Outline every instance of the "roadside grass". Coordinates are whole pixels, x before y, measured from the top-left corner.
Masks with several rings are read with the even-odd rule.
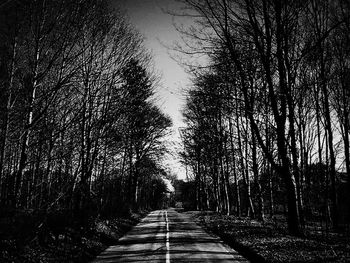
[[[268,262],[278,263],[287,262],[303,262],[308,263],[315,262],[350,262],[350,238],[344,234],[340,233],[329,233],[325,235],[319,231],[313,231],[314,227],[307,227],[304,238],[301,238],[288,235],[282,223],[277,224],[276,221],[268,220],[261,222],[245,218],[238,218],[234,216],[219,215],[213,212],[186,212],[191,214],[194,220],[208,231],[217,235],[223,239],[223,241],[235,249],[252,262],[257,262],[261,263]]]
[[[128,215],[107,220],[96,219],[88,230],[75,229],[67,227],[63,229],[58,233],[53,229],[47,229],[45,234],[44,243],[41,236],[26,234],[19,236],[13,231],[16,227],[5,229],[6,225],[4,223],[0,224],[0,262],[23,263],[60,263],[58,262],[79,263],[88,262],[94,259],[100,253],[109,246],[115,244],[121,236],[122,236],[141,220],[148,212],[145,211],[137,213],[132,213]]]

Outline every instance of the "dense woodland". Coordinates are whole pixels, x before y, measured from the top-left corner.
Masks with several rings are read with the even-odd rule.
[[[171,121],[156,105],[155,89],[158,77],[152,68],[152,58],[144,47],[142,38],[129,23],[122,13],[109,7],[108,2],[103,0],[25,0],[21,1],[6,1],[0,5],[0,188],[1,218],[15,218],[18,213],[27,214],[29,218],[36,217],[35,222],[29,226],[34,233],[45,231],[53,214],[57,224],[69,221],[78,228],[87,226],[92,218],[120,215],[141,209],[156,208],[164,188],[162,177],[165,173],[160,163],[166,151],[164,138],[169,132]],[[1,225],[2,233],[7,226]]]
[[[280,215],[285,215],[287,228],[292,235],[302,235],[306,226],[312,224],[340,231],[345,227],[349,228],[350,192],[350,158],[349,153],[350,97],[350,4],[347,0],[326,1],[304,0],[300,1],[250,0],[181,0],[184,4],[183,13],[177,15],[194,18],[196,24],[189,28],[178,25],[178,30],[182,33],[185,43],[176,47],[177,51],[193,58],[183,62],[193,74],[193,85],[188,89],[186,104],[183,113],[187,127],[181,130],[184,146],[181,158],[190,171],[193,189],[185,189],[196,200],[193,206],[198,209],[213,209],[221,213],[252,217],[261,220],[270,216],[276,218]]]

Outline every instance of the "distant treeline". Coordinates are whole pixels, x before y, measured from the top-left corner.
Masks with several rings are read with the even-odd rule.
[[[186,45],[177,47],[178,51],[195,56],[205,56],[208,63],[199,67],[188,62],[194,75],[192,87],[188,90],[186,106],[183,112],[187,126],[182,132],[184,145],[183,162],[191,168],[197,209],[211,208],[223,213],[250,216],[262,220],[266,214],[273,215],[277,212],[285,211],[290,234],[301,235],[306,221],[313,220],[324,222],[338,229],[345,224],[349,225],[350,194],[350,158],[349,154],[350,100],[350,1],[319,1],[229,0],[209,1],[182,0],[185,6],[183,15],[195,17],[195,26],[189,30],[178,28],[183,34]]]

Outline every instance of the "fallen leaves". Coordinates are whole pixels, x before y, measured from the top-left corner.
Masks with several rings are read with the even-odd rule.
[[[247,218],[238,218],[234,216],[229,216],[216,214],[200,213],[194,213],[193,216],[197,222],[204,226],[209,231],[214,233],[222,238],[232,246],[243,253],[249,258],[250,255],[252,259],[263,258],[265,262],[281,263],[284,262],[305,262],[309,263],[314,262],[350,262],[350,238],[343,235],[334,233],[327,238],[323,238],[316,234],[308,233],[307,237],[303,238],[291,236],[287,234],[285,229],[277,227],[273,222],[261,222]]]

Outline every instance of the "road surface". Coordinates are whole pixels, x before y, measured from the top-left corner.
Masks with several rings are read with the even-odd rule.
[[[160,262],[164,263],[177,262],[235,262],[244,263],[248,261],[232,249],[227,246],[219,239],[206,233],[201,227],[192,222],[187,214],[179,213],[172,209],[167,210],[161,210],[153,211],[128,233],[118,241],[118,244],[107,249],[97,257],[94,263],[123,262]]]

